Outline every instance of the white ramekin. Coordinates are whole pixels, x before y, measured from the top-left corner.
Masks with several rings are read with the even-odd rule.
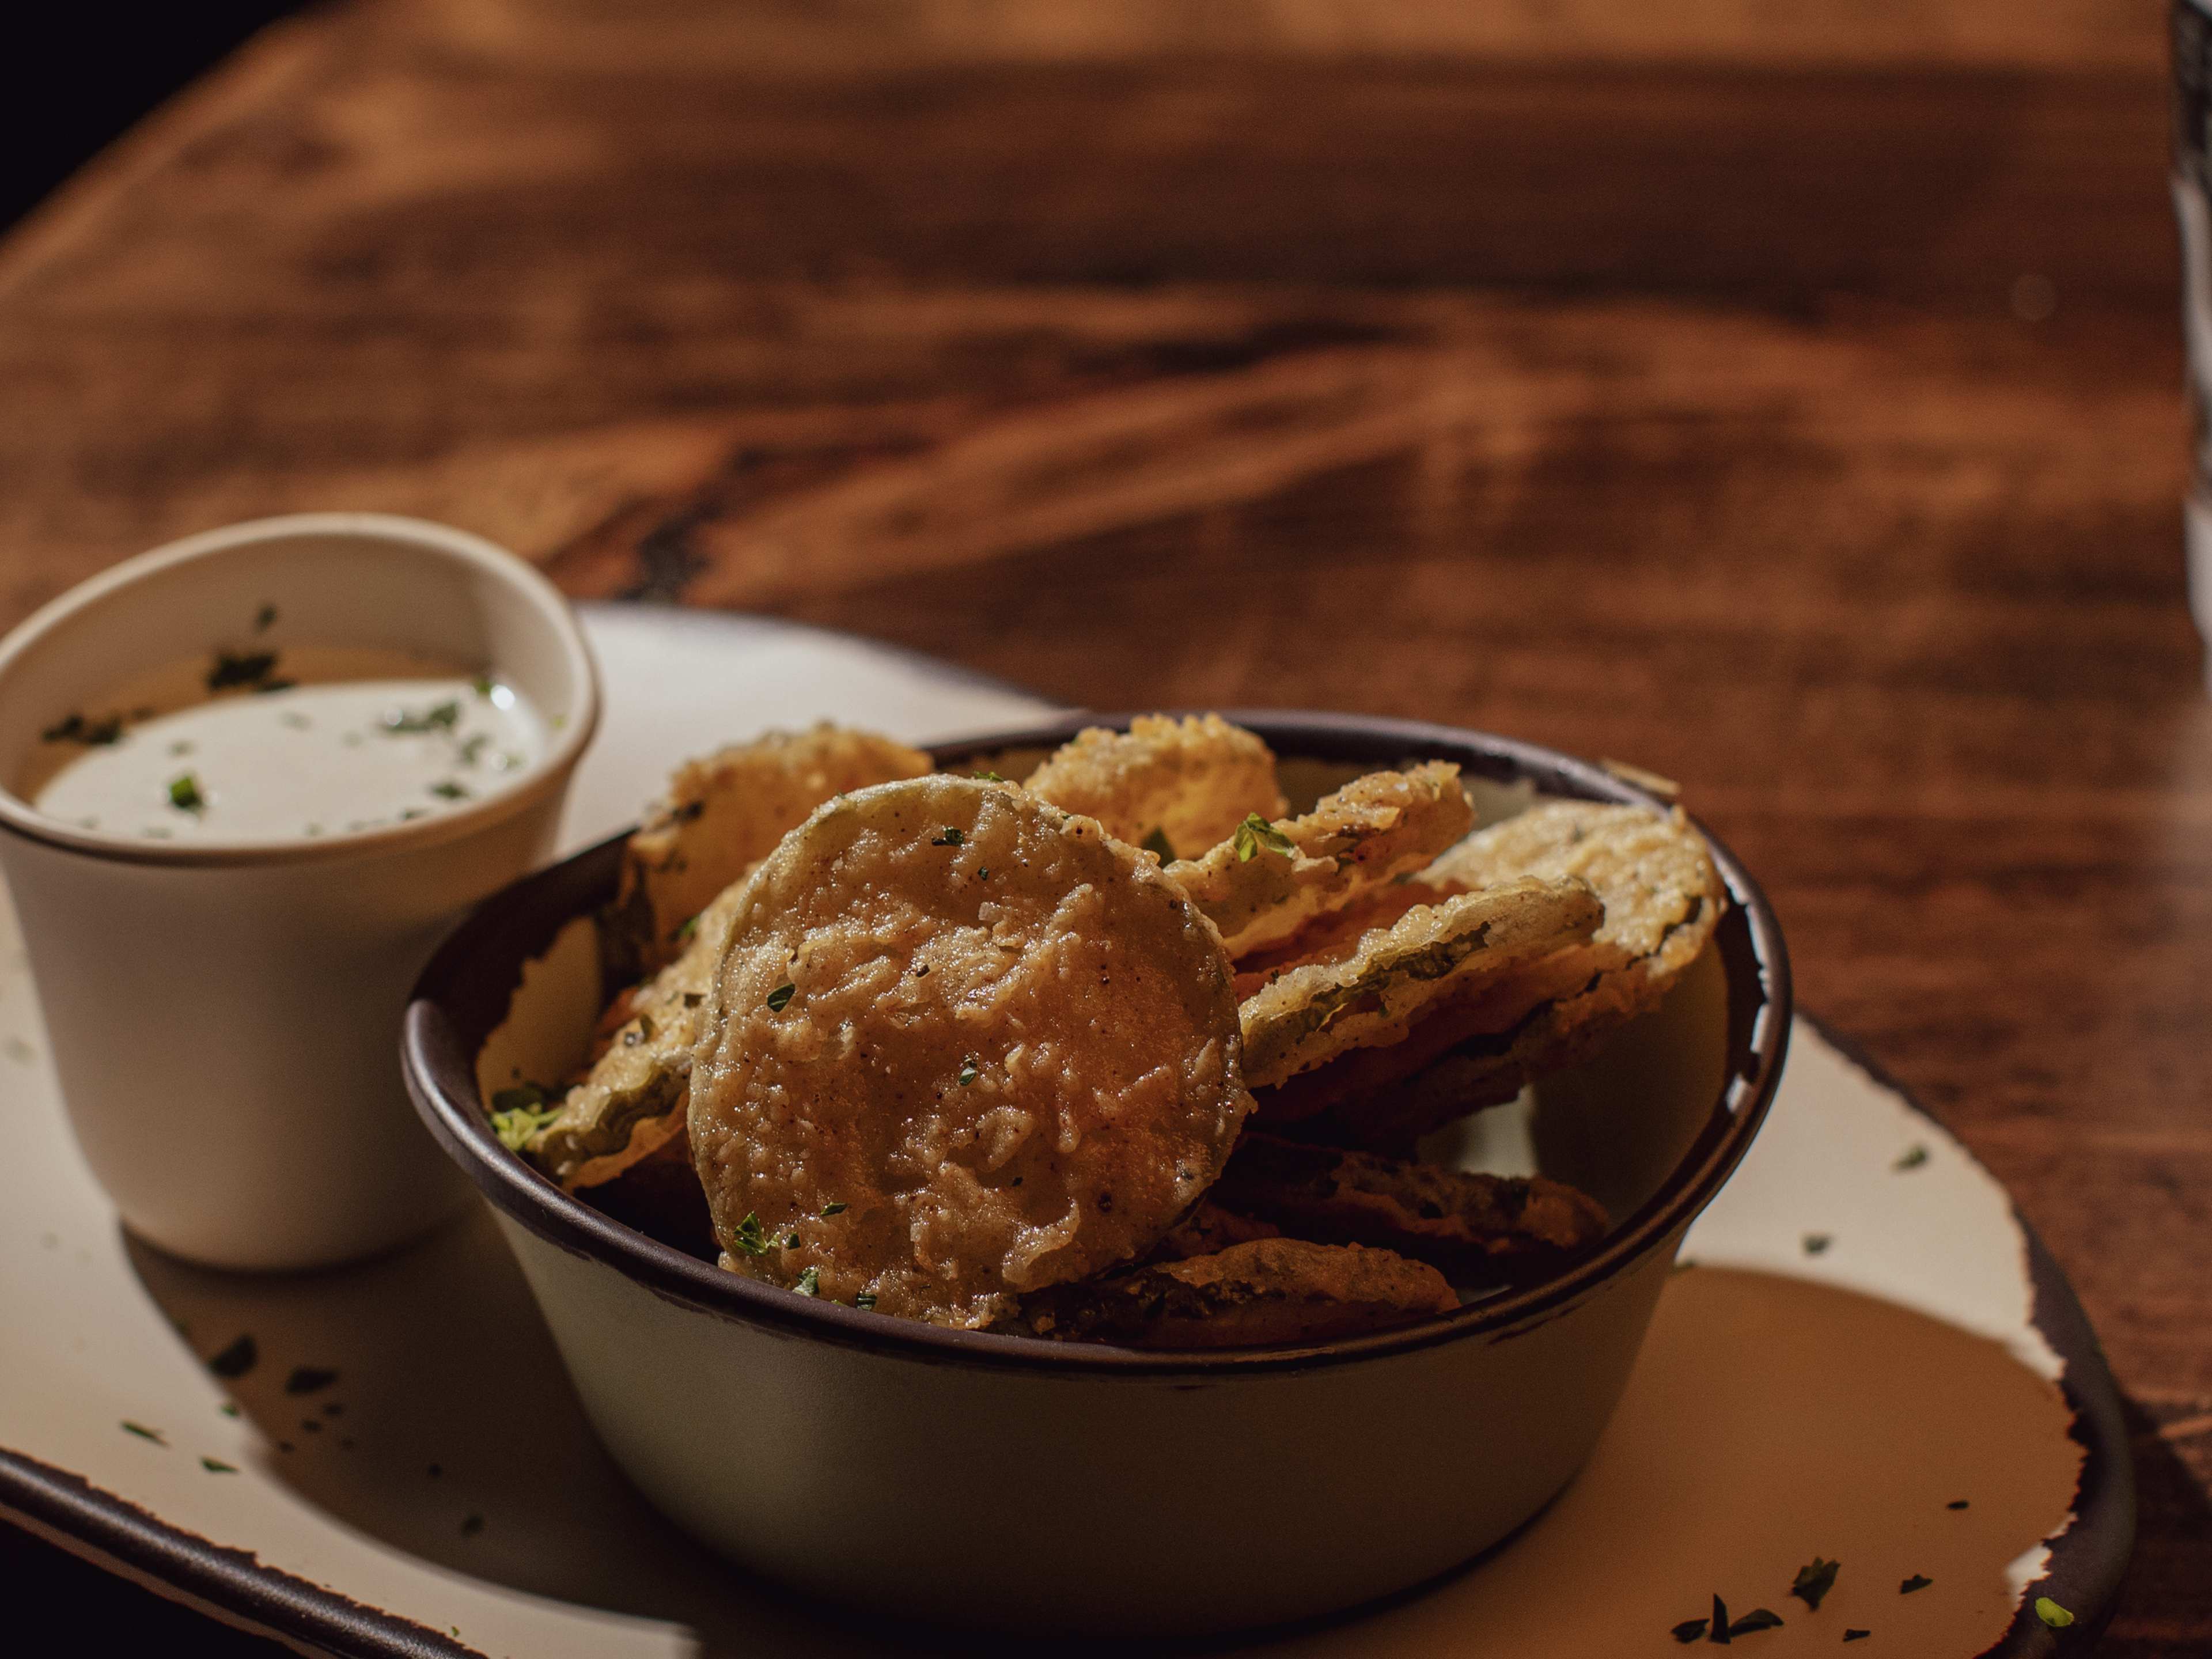
[[[58,823],[0,787],[0,860],[22,930],[54,1062],[78,1144],[131,1231],[165,1250],[212,1267],[270,1269],[324,1266],[384,1250],[427,1230],[462,1205],[469,1189],[411,1113],[392,1052],[410,984],[441,937],[469,907],[549,857],[567,784],[599,719],[597,672],[567,602],[532,566],[479,537],[432,523],[374,514],[315,514],[258,520],[191,537],[123,562],[55,599],[0,641],[0,781],[18,778],[42,731],[66,711],[94,705],[135,672],[238,641],[242,623],[275,605],[271,643],[384,647],[497,670],[555,723],[546,753],[504,790],[447,812],[378,830],[276,844],[131,839]]]

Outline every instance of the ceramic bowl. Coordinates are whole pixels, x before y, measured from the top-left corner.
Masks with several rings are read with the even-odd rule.
[[[72,1128],[91,1168],[133,1232],[174,1255],[222,1268],[293,1269],[325,1266],[388,1249],[438,1224],[469,1201],[468,1190],[410,1112],[392,1050],[392,1031],[422,963],[469,908],[550,856],[568,781],[597,722],[597,673],[573,613],[548,580],[517,556],[459,529],[384,514],[319,514],[257,520],[198,535],[124,562],[62,595],[0,640],[0,779],[16,779],[59,711],[96,706],[124,674],[236,642],[243,623],[267,605],[277,617],[257,642],[393,647],[455,664],[490,664],[561,725],[544,754],[500,791],[420,819],[313,839],[157,841],[60,822],[0,788],[0,858],[23,934]]]
[[[1389,1332],[1296,1349],[1170,1354],[951,1331],[806,1298],[730,1273],[617,1224],[542,1177],[489,1128],[483,1094],[514,1075],[559,1075],[579,1058],[600,997],[592,912],[613,894],[620,843],[611,842],[519,883],[476,914],[432,960],[404,1021],[404,1066],[419,1109],[444,1147],[491,1203],[599,1437],[641,1492],[685,1528],[744,1566],[814,1595],[901,1616],[1038,1632],[1187,1635],[1313,1617],[1418,1583],[1465,1562],[1520,1528],[1576,1474],[1616,1405],[1684,1232],[1744,1153],[1772,1097],[1790,1028],[1790,979],[1781,933],[1757,885],[1723,847],[1713,850],[1732,902],[1710,949],[1656,1012],[1620,1030],[1595,1056],[1426,1150],[1474,1167],[1540,1169],[1589,1189],[1620,1220],[1601,1247],[1554,1279]],[[1540,794],[1657,804],[1609,772],[1554,752],[1468,731],[1367,718],[1235,713],[1277,750],[1294,808],[1353,773],[1418,758],[1458,762],[1487,822]],[[1010,752],[1054,744],[1097,718],[937,748],[940,763],[1011,769]]]

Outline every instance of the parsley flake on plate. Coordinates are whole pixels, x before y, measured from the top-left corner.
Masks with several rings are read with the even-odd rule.
[[[1798,1570],[1789,1593],[1805,1601],[1808,1608],[1817,1611],[1821,1601],[1833,1586],[1839,1569],[1838,1561],[1824,1559],[1816,1555],[1809,1564]]]
[[[1728,1636],[1731,1641],[1737,1637],[1763,1630],[1781,1627],[1784,1623],[1781,1617],[1761,1607],[1739,1617],[1729,1626]]]
[[[240,686],[258,686],[267,681],[278,659],[275,652],[233,653],[219,649],[204,682],[208,690],[216,691]]]

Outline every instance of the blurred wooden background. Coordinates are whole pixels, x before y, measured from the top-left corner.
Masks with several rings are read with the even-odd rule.
[[[1479,8],[1437,0],[969,0],[733,5],[714,0],[353,0],[276,27],[102,157],[0,248],[0,624],[113,559],[183,532],[290,507],[375,507],[443,517],[519,547],[579,595],[758,609],[890,639],[1095,706],[1247,702],[1341,707],[1474,724],[1664,771],[1761,874],[1788,926],[1802,995],[1938,1109],[2013,1191],[2076,1284],[2136,1409],[2143,1529],[2134,1578],[2104,1651],[2137,1659],[2212,1649],[2212,730],[2184,595],[2179,527],[2185,446],[2166,153],[2165,12],[2147,0],[1845,0],[1792,17],[1757,0],[1534,0]]]

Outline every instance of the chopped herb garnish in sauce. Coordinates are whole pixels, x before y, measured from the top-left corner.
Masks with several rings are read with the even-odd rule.
[[[278,659],[275,652],[260,652],[237,653],[219,650],[205,680],[208,690],[217,691],[238,686],[256,686],[268,679]]]
[[[975,1056],[969,1056],[964,1059],[957,1075],[957,1081],[963,1087],[970,1085],[976,1080],[979,1072]]]
[[[187,772],[180,775],[169,782],[167,792],[169,803],[173,808],[197,815],[204,811],[208,803],[193,773]]]
[[[1916,1574],[1902,1581],[1899,1587],[1900,1595],[1911,1594],[1928,1587],[1933,1583],[1932,1579],[1923,1575]]]
[[[933,840],[930,844],[933,846],[947,846],[957,848],[964,843],[964,836],[963,831],[956,826],[947,826],[941,836]]]
[[[1825,1234],[1808,1234],[1803,1237],[1802,1248],[1808,1255],[1818,1255],[1826,1252],[1832,1242],[1831,1236]]]
[[[976,780],[994,782],[1003,782],[1006,781],[994,771],[988,769],[975,772],[972,775]]]
[[[41,740],[50,743],[72,742],[92,746],[104,746],[118,742],[123,733],[123,717],[119,714],[112,714],[89,721],[80,713],[72,712],[54,726],[41,732]]]
[[[1235,830],[1233,840],[1239,861],[1249,861],[1262,848],[1286,856],[1292,856],[1297,849],[1287,836],[1255,811],[1249,814]]]
[[[1161,827],[1155,827],[1141,843],[1142,849],[1152,853],[1164,863],[1175,862],[1176,854],[1172,845]]]
[[[468,799],[470,793],[465,787],[453,780],[444,780],[428,786],[428,793],[440,799],[449,800]]]
[[[1961,1499],[1950,1501],[1945,1507],[1952,1510],[1964,1510],[1970,1507],[1969,1500]]]
[[[795,984],[786,982],[771,991],[765,999],[767,1007],[772,1012],[781,1012],[790,1001],[795,993]]]
[[[234,1474],[240,1472],[235,1466],[210,1456],[204,1455],[199,1460],[204,1469],[210,1473],[223,1474]]]
[[[388,735],[418,734],[452,731],[459,721],[460,707],[457,701],[448,700],[420,713],[400,711],[387,714],[382,722],[382,730]]]
[[[1670,1633],[1678,1644],[1687,1644],[1696,1642],[1706,1633],[1709,1622],[1705,1618],[1682,1621],[1673,1627]]]
[[[220,1377],[233,1379],[244,1376],[253,1369],[258,1359],[258,1344],[251,1334],[242,1334],[207,1362],[209,1370]]]
[[[511,1150],[520,1152],[533,1137],[561,1114],[560,1091],[527,1082],[494,1093],[490,1123],[502,1143]]]
[[[1833,1586],[1839,1569],[1838,1561],[1823,1559],[1816,1555],[1811,1562],[1799,1570],[1792,1583],[1790,1593],[1805,1601],[1809,1608],[1817,1611],[1821,1601]]]
[[[1711,1624],[1708,1637],[1710,1642],[1719,1644],[1726,1644],[1729,1641],[1729,1619],[1726,1605],[1718,1594],[1712,1595]]]
[[[832,1217],[846,1211],[849,1207],[845,1202],[834,1200],[824,1204],[819,1213],[823,1218]]]
[[[1842,1639],[1846,1644],[1865,1639],[1872,1634],[1869,1630],[1856,1628],[1847,1628],[1844,1633]]]
[[[1729,1626],[1727,1633],[1731,1641],[1737,1637],[1763,1630],[1781,1627],[1784,1620],[1770,1610],[1762,1607],[1754,1609],[1736,1619]]]
[[[130,1420],[121,1420],[120,1425],[125,1431],[159,1445],[166,1446],[167,1443],[161,1432]]]
[[[1930,1156],[1925,1145],[1915,1145],[1905,1152],[1894,1164],[1893,1168],[1898,1172],[1907,1171],[1926,1164]]]
[[[2034,1602],[2035,1612],[2042,1623],[2050,1628],[2064,1628],[2075,1623],[2075,1614],[2048,1596],[2040,1596]]]
[[[478,675],[472,679],[471,684],[476,695],[481,698],[490,699],[495,688],[495,683],[488,675]]]
[[[819,1290],[819,1269],[816,1267],[809,1267],[802,1272],[793,1287],[798,1294],[809,1297],[817,1297]]]
[[[854,1306],[863,1310],[873,1310],[877,1299],[875,1293],[868,1291],[863,1291],[855,1296]]]

